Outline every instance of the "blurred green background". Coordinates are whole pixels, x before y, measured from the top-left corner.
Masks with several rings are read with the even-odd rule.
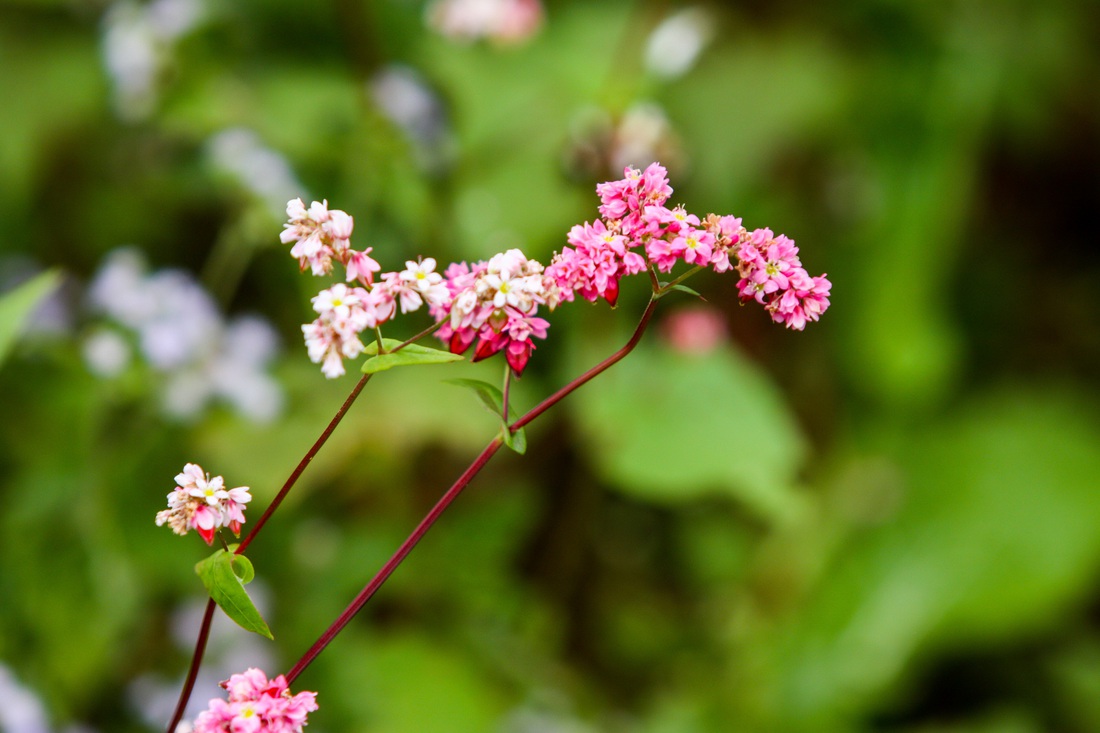
[[[505,733],[846,731],[1015,733],[1100,731],[1100,236],[1100,10],[1094,2],[614,2],[551,1],[530,38],[457,39],[440,20],[451,8],[412,0],[63,2],[25,0],[0,4],[0,290],[52,269],[57,284],[30,316],[33,292],[2,301],[0,386],[0,729],[10,733],[162,730],[187,665],[204,595],[192,568],[207,548],[152,523],[184,462],[194,461],[267,502],[350,390],[354,375],[329,383],[306,358],[299,328],[322,281],[302,275],[277,239],[287,198],[324,199],[355,216],[355,242],[393,270],[409,258],[482,259],[513,245],[546,262],[572,225],[596,217],[595,183],[658,158],[670,168],[675,201],[696,213],[732,213],[797,239],[806,268],[833,281],[833,308],[803,334],[780,329],[757,307],[738,307],[734,275],[703,274],[692,281],[729,333],[715,348],[674,349],[679,311],[698,306],[686,295],[663,300],[654,329],[631,357],[531,426],[527,456],[498,456],[359,617],[295,684],[320,693],[309,731]],[[379,375],[250,551],[259,576],[251,588],[277,636],[273,644],[226,624],[216,627],[192,712],[218,693],[217,681],[250,665],[285,671],[330,622],[495,431],[492,418],[445,377],[499,378],[500,362],[400,370]],[[624,341],[645,301],[647,283],[627,284],[617,310],[580,302],[558,309],[515,394],[526,408]]]

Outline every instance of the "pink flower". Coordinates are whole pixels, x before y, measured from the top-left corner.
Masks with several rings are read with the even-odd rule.
[[[346,282],[357,280],[366,287],[373,283],[373,273],[380,271],[382,266],[369,255],[373,248],[369,247],[361,252],[349,249],[346,253]]]
[[[176,478],[177,487],[168,496],[168,509],[158,512],[156,519],[157,526],[168,525],[177,535],[183,535],[193,528],[208,544],[212,544],[214,535],[219,527],[228,527],[235,535],[239,535],[240,527],[245,521],[244,512],[245,506],[252,498],[247,487],[224,489],[224,480],[221,476],[209,477],[198,464],[188,463]]]
[[[210,701],[208,709],[199,715],[194,724],[194,733],[301,733],[307,722],[307,714],[318,709],[315,692],[301,692],[292,696],[283,675],[269,681],[261,670],[252,668],[241,674],[236,674],[220,684],[228,691],[228,701],[217,698]]]
[[[337,259],[348,268],[348,281],[358,279],[369,285],[372,272],[379,269],[376,263],[366,255],[370,248],[361,253],[350,249],[350,239],[354,226],[353,218],[341,210],[329,210],[327,201],[315,202],[306,210],[302,199],[295,199],[288,202],[286,211],[288,219],[279,238],[285,244],[294,243],[290,254],[298,259],[302,270],[309,268],[314,275],[325,275],[331,272],[333,259]]]
[[[454,353],[463,353],[476,342],[474,361],[481,360],[504,350],[509,364],[517,375],[521,374],[534,347],[531,337],[545,338],[548,322],[535,316],[539,305],[556,304],[562,299],[556,282],[538,261],[529,259],[517,248],[494,256],[486,263],[452,265],[446,271],[446,288],[453,296],[448,302],[432,309],[433,318],[444,323],[435,334]]]
[[[662,324],[663,328],[662,332],[666,340],[673,349],[682,353],[693,354],[704,354],[711,351],[726,338],[726,325],[720,313],[711,307],[694,306],[682,308],[671,314]]]

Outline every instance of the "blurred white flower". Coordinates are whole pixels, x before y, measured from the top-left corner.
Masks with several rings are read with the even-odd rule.
[[[429,26],[448,38],[467,42],[485,39],[495,42],[513,44],[525,41],[538,31],[543,21],[543,9],[539,0],[437,0],[428,7],[427,20]]]
[[[82,355],[90,371],[97,376],[106,378],[115,377],[122,373],[130,364],[132,353],[129,345],[123,336],[116,331],[104,327],[96,329],[86,337],[82,345]]]
[[[660,161],[670,168],[677,168],[683,164],[679,140],[662,108],[654,103],[638,103],[629,108],[624,114],[613,132],[609,157],[611,172],[621,172],[627,165],[642,168],[652,162]]]
[[[222,131],[211,137],[207,145],[208,153],[214,165],[236,178],[242,186],[264,202],[277,218],[282,219],[287,200],[300,196],[303,189],[286,158],[274,150],[265,146],[254,131],[244,128],[232,128]]]
[[[368,87],[371,98],[385,116],[406,134],[411,143],[418,163],[425,170],[437,170],[447,164],[453,156],[454,146],[444,105],[439,97],[416,71],[409,67],[395,64],[383,68],[371,80]]]
[[[22,686],[9,669],[0,663],[0,729],[8,733],[50,733],[46,711],[42,702],[29,688]]]
[[[104,64],[114,86],[116,110],[123,119],[139,120],[148,116],[156,105],[158,78],[167,62],[176,41],[197,26],[205,12],[201,0],[158,0],[146,5],[127,0],[121,0],[110,7],[104,17],[102,48]]]
[[[647,68],[656,75],[667,78],[676,78],[687,72],[693,65],[702,51],[713,37],[714,27],[714,20],[710,13],[698,6],[681,10],[669,16],[651,34],[646,44],[645,59]]]
[[[132,333],[142,359],[156,371],[164,374],[163,408],[171,416],[184,419],[198,416],[213,399],[221,399],[246,418],[262,423],[273,419],[282,411],[283,395],[278,383],[265,371],[279,350],[278,336],[267,322],[255,316],[241,316],[226,323],[208,292],[187,272],[180,270],[163,270],[147,275],[145,261],[135,249],[120,249],[111,253],[88,289],[88,301],[93,312],[100,313]],[[83,355],[90,371],[101,377],[117,376],[128,364],[129,350],[121,333],[102,327],[93,330],[83,344]]]

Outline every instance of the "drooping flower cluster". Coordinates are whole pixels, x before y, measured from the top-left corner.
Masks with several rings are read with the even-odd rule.
[[[210,701],[209,708],[198,716],[194,724],[194,733],[301,733],[307,722],[308,713],[318,710],[315,692],[302,692],[292,695],[283,675],[269,681],[264,672],[254,667],[241,674],[235,674],[220,684],[228,693],[228,701],[217,698]]]
[[[620,277],[644,270],[647,265],[658,272],[668,273],[680,262],[699,267],[710,267],[720,273],[736,267],[743,278],[738,286],[742,300],[756,300],[765,306],[774,320],[800,331],[808,321],[815,321],[828,306],[830,283],[823,275],[812,279],[800,265],[794,241],[763,228],[748,233],[738,217],[709,214],[703,221],[680,206],[669,209],[666,204],[672,192],[665,169],[655,162],[642,171],[627,166],[622,179],[597,185],[602,219],[574,227],[568,241],[574,248],[565,247],[549,264],[545,275],[557,283],[563,300],[570,300],[574,291],[593,302],[602,297],[613,305],[618,295]]]
[[[184,535],[193,528],[208,544],[212,544],[215,532],[221,527],[228,527],[235,535],[239,535],[241,525],[245,522],[244,509],[252,497],[246,486],[226,489],[223,476],[210,477],[198,464],[188,463],[175,478],[177,485],[173,492],[167,495],[169,509],[160,511],[156,516],[156,526],[168,525],[177,535]]]
[[[477,262],[472,267],[464,263],[452,264],[445,273],[445,285],[450,297],[431,307],[431,313],[437,322],[446,321],[435,335],[449,345],[451,353],[463,353],[476,341],[474,361],[483,359],[502,351],[515,374],[521,375],[534,348],[532,336],[545,340],[549,322],[536,315],[539,304],[554,309],[560,300],[556,283],[543,275],[543,266],[535,260],[528,259],[518,248],[493,256],[488,262]]]
[[[816,321],[828,307],[831,284],[824,276],[812,277],[802,268],[794,242],[783,235],[775,236],[770,229],[757,229],[742,242],[737,252],[738,264],[737,268],[742,277],[738,284],[741,301],[755,300],[764,305],[775,321],[795,330],[802,330],[808,321]]]

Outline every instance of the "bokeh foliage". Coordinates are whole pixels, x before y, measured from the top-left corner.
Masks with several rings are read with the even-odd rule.
[[[730,342],[706,354],[675,353],[661,337],[661,319],[691,299],[669,296],[640,350],[529,428],[526,456],[500,456],[297,686],[320,691],[315,731],[639,731],[651,733],[846,731],[1018,733],[1100,730],[1100,261],[1095,211],[1100,199],[1100,15],[1094,2],[705,2],[716,35],[693,69],[670,81],[645,68],[645,38],[678,2],[549,2],[545,28],[519,48],[456,44],[424,28],[422,3],[405,0],[209,3],[203,20],[167,50],[149,111],[122,115],[101,57],[109,9],[99,2],[25,2],[0,4],[0,227],[4,281],[33,269],[63,272],[64,328],[30,327],[0,369],[5,418],[0,430],[0,661],[45,702],[58,729],[78,721],[104,731],[148,730],[139,712],[154,696],[138,678],[173,688],[189,656],[175,619],[203,593],[191,569],[206,548],[152,525],[175,472],[188,460],[252,488],[259,505],[271,497],[350,389],[352,377],[330,384],[306,360],[299,329],[319,282],[301,275],[278,241],[279,212],[213,159],[209,140],[226,129],[245,128],[288,161],[303,190],[355,216],[357,245],[370,244],[387,270],[421,253],[441,260],[481,259],[511,245],[545,261],[573,224],[595,217],[594,182],[615,176],[570,165],[571,130],[594,107],[615,118],[639,100],[661,104],[683,148],[671,182],[690,211],[732,213],[797,238],[808,270],[830,274],[834,307],[803,335],[776,329],[758,309],[738,307],[732,276],[704,275],[691,282],[729,320]],[[214,640],[211,664],[225,675],[267,658],[285,670],[357,591],[496,429],[493,418],[445,377],[498,378],[496,362],[381,373],[250,552],[276,642],[242,649],[235,629]],[[273,322],[287,346],[275,369],[287,397],[281,418],[259,426],[219,407],[181,424],[158,411],[156,375],[136,367],[109,381],[91,375],[79,348],[90,322],[80,291],[113,248],[135,244],[155,267],[181,267],[198,275],[227,313],[258,312]],[[625,340],[646,294],[628,286],[616,311],[579,302],[558,311],[514,397],[527,407]],[[434,160],[378,107],[367,83],[395,63],[414,69],[440,97],[447,131]]]

